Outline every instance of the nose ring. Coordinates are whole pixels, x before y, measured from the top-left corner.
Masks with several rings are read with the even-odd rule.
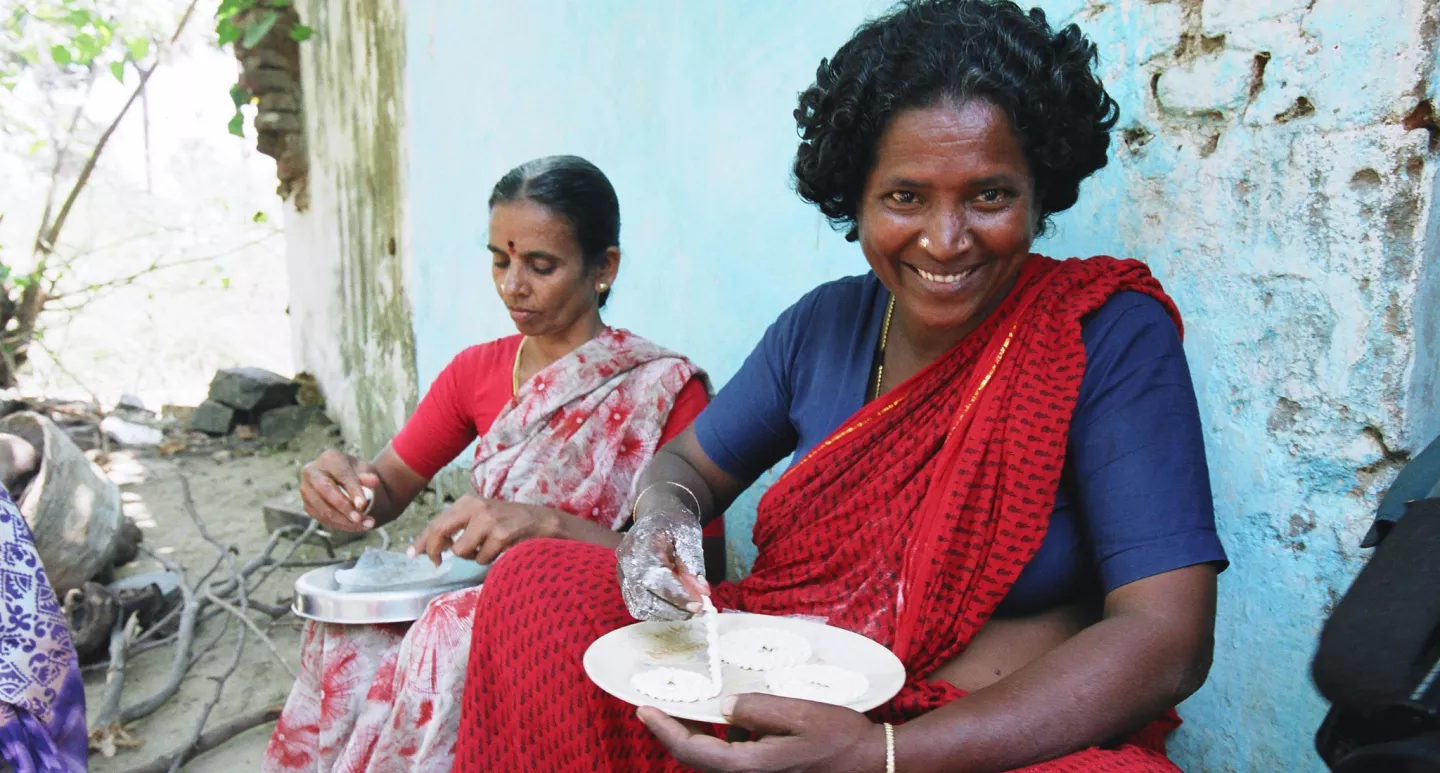
[[[920,247],[927,249],[930,247],[930,239],[926,236],[922,235],[918,242]]]

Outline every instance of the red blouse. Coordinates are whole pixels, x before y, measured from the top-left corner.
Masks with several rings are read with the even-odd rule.
[[[488,430],[496,417],[512,397],[514,362],[523,336],[515,335],[467,348],[457,355],[438,376],[411,417],[392,442],[392,447],[403,462],[422,477],[431,478],[454,459],[481,434]],[[681,433],[706,406],[709,399],[701,379],[692,378],[680,391],[662,432],[662,445]]]

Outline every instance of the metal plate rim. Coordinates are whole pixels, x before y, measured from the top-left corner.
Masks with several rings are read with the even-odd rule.
[[[333,577],[338,565],[313,569],[296,579],[292,610],[298,617],[324,623],[349,625],[381,624],[411,622],[419,619],[434,599],[445,594],[483,585],[485,571],[471,580],[402,591],[377,591],[343,592],[336,587]]]

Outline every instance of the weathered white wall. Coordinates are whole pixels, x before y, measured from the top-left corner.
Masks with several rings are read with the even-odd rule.
[[[302,45],[302,85],[309,156],[309,211],[287,207],[286,223],[294,346],[301,367],[315,374],[325,395],[331,416],[366,455],[377,450],[391,438],[417,403],[414,339],[402,268],[409,246],[404,230],[404,137],[403,80],[405,44],[400,0],[307,0],[298,5],[302,20],[316,30],[313,38]]]

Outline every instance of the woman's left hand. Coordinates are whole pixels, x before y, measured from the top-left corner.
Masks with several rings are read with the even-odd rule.
[[[680,763],[711,773],[782,772],[872,773],[885,770],[885,736],[883,727],[850,708],[756,693],[728,697],[721,709],[732,725],[755,732],[759,740],[729,742],[691,728],[653,707],[643,707],[636,713],[656,737],[666,746]]]
[[[491,564],[503,551],[525,540],[545,537],[566,538],[566,519],[573,517],[554,509],[465,495],[433,519],[415,539],[407,552],[412,557],[425,552],[438,567],[442,552],[448,549],[457,557],[471,559],[480,564]]]

